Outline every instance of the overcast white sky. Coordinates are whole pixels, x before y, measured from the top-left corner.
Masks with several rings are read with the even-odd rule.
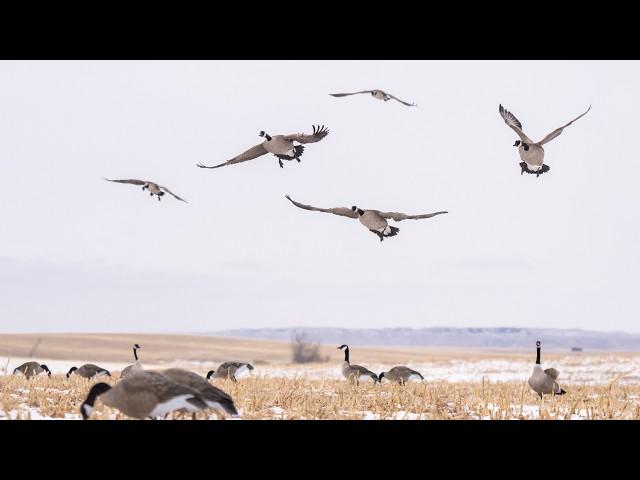
[[[305,326],[381,327],[476,326],[563,327],[640,332],[638,298],[640,232],[639,137],[640,63],[604,61],[287,61],[94,61],[2,61],[0,73],[0,332],[68,331],[211,331],[230,328]],[[196,162],[220,163],[258,143],[260,129],[274,135],[311,131],[311,124],[327,124],[330,136],[307,147],[300,164],[293,162],[280,169],[273,155],[217,170],[197,169]],[[417,213],[447,210],[451,213],[430,219],[397,223],[399,235],[381,242],[355,220],[295,208],[283,196],[288,193],[296,200],[322,207],[352,206]],[[520,173],[514,135],[497,113],[500,102],[522,121],[525,132],[536,140],[593,106],[591,111],[544,148],[551,171],[538,178]],[[101,177],[153,179],[189,201],[188,205],[167,196],[160,203],[136,186],[107,183]],[[327,93],[379,88],[419,105],[416,109],[364,95],[333,99]]]

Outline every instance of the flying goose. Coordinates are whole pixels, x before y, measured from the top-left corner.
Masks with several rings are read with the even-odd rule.
[[[414,103],[409,103],[399,99],[396,97],[383,91],[378,89],[373,90],[366,90],[357,92],[349,93],[340,93],[330,94],[331,96],[338,97],[342,97],[346,96],[359,94],[370,93],[373,98],[380,100],[387,101],[393,99],[407,106],[418,106]]]
[[[364,210],[354,206],[350,208],[342,207],[325,209],[303,204],[292,200],[289,195],[284,195],[288,200],[296,206],[302,209],[330,213],[355,219],[359,219],[360,223],[379,237],[382,243],[385,237],[389,237],[397,235],[400,229],[393,226],[389,226],[387,219],[392,219],[397,222],[404,220],[429,218],[437,215],[449,213],[446,210],[428,214],[416,215],[409,215],[397,212],[384,212],[376,210]]]
[[[34,361],[30,361],[22,364],[14,369],[13,374],[21,373],[25,375],[27,379],[40,374],[43,372],[47,372],[48,376],[51,377],[51,372],[48,367],[44,364],[40,364]]]
[[[207,380],[211,378],[219,378],[230,379],[234,382],[236,382],[239,376],[247,371],[253,370],[254,368],[251,364],[247,363],[235,362],[223,362],[215,371],[213,370],[209,371],[206,376]]]
[[[294,145],[294,141],[300,144],[314,143],[319,141],[328,135],[329,130],[322,126],[313,126],[313,134],[307,134],[301,133],[286,135],[281,135],[271,136],[264,131],[259,132],[259,136],[265,138],[266,140],[250,149],[231,159],[218,165],[210,166],[206,166],[202,164],[197,164],[198,167],[212,169],[243,162],[254,159],[267,153],[271,153],[277,157],[281,168],[283,168],[282,160],[292,161],[294,159],[300,162],[300,157],[303,153],[305,147],[301,145]]]
[[[232,416],[237,416],[238,414],[232,398],[229,394],[211,384],[201,376],[193,372],[187,370],[176,368],[172,368],[161,372],[161,373],[177,383],[185,385],[196,390],[201,396],[209,408],[212,408],[218,411],[222,411]]]
[[[387,372],[380,373],[379,377],[379,381],[382,382],[383,377],[389,381],[398,383],[403,384],[408,382],[412,380],[424,380],[424,377],[420,373],[405,366],[395,366]]]
[[[567,392],[560,387],[556,381],[559,375],[559,371],[553,368],[542,370],[540,362],[541,342],[537,340],[536,344],[537,350],[536,362],[531,376],[528,381],[529,386],[539,395],[541,399],[543,394],[563,395]]]
[[[174,194],[166,187],[160,185],[154,182],[134,179],[129,179],[115,180],[102,177],[107,181],[121,183],[127,183],[137,185],[142,185],[142,191],[148,190],[151,196],[155,195],[158,197],[158,201],[160,201],[161,197],[165,195],[165,192],[168,193],[178,200],[188,203],[187,201],[178,196]]]
[[[100,375],[104,375],[111,376],[110,372],[107,370],[94,364],[83,364],[80,368],[73,366],[66,375],[68,379],[74,371],[78,375],[84,378],[89,379],[95,376]]]
[[[118,409],[125,415],[139,419],[161,417],[174,410],[184,409],[194,413],[208,408],[207,404],[198,391],[186,385],[178,383],[161,373],[150,371],[143,371],[127,377],[112,387],[105,383],[97,383],[90,390],[80,409],[83,419],[87,419],[92,413],[95,401],[98,395],[105,405]]]
[[[134,344],[133,351],[135,359],[135,363],[126,367],[121,371],[120,378],[124,378],[127,375],[139,371],[144,371],[143,367],[138,358],[137,354],[137,350],[142,348],[138,344]]]
[[[344,349],[345,359],[342,368],[343,376],[352,382],[358,384],[361,382],[373,381],[374,384],[379,381],[378,376],[373,372],[359,365],[351,365],[349,359],[349,349],[348,345],[344,344],[337,349]]]
[[[523,131],[521,122],[510,112],[500,104],[499,107],[499,112],[507,125],[516,132],[520,139],[515,142],[513,146],[518,147],[518,151],[522,162],[520,163],[521,169],[521,175],[525,172],[532,174],[536,174],[536,177],[550,170],[549,166],[544,164],[544,148],[541,146],[549,142],[560,135],[565,128],[589,112],[591,108],[591,104],[587,111],[577,117],[562,127],[558,128],[546,136],[539,142],[535,142],[528,137]]]

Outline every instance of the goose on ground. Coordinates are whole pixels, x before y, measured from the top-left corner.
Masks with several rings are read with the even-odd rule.
[[[362,382],[373,382],[374,384],[379,381],[378,375],[364,367],[357,365],[351,365],[349,359],[349,349],[348,345],[344,344],[337,349],[344,349],[345,357],[342,368],[342,373],[345,378],[352,382],[358,384]]]
[[[380,382],[382,382],[383,377],[389,381],[398,383],[403,384],[413,380],[418,381],[424,380],[424,377],[420,373],[405,366],[396,366],[389,370],[390,371],[380,373],[379,378]]]
[[[142,191],[148,190],[151,196],[156,195],[159,202],[161,199],[161,197],[165,195],[165,192],[168,193],[178,200],[188,203],[187,201],[178,196],[174,194],[166,187],[160,185],[154,182],[134,179],[125,179],[117,180],[105,178],[104,179],[111,182],[134,184],[135,185],[142,185]]]
[[[318,211],[351,218],[356,219],[370,231],[379,237],[381,243],[385,237],[389,237],[397,235],[400,229],[393,226],[389,226],[387,219],[392,219],[397,222],[409,219],[421,219],[435,217],[433,216],[449,213],[446,211],[441,211],[433,213],[417,215],[409,215],[397,212],[384,212],[377,210],[363,210],[354,205],[350,208],[345,207],[331,208],[325,209],[303,204],[295,201],[288,195],[284,195],[288,200],[296,206],[302,209],[314,211]]]
[[[74,372],[78,375],[84,378],[88,379],[98,375],[102,375],[111,376],[110,372],[107,370],[94,364],[85,364],[80,367],[72,367],[66,375],[67,379]]]
[[[51,377],[51,372],[48,367],[44,364],[40,364],[34,361],[30,361],[22,364],[14,369],[13,374],[21,373],[25,375],[27,379],[40,374],[47,371],[48,376]]]
[[[536,344],[537,350],[536,363],[532,373],[528,381],[530,388],[538,394],[542,398],[543,394],[563,395],[567,392],[560,387],[556,381],[559,375],[559,371],[554,368],[550,368],[542,370],[540,362],[541,342],[537,340]]]
[[[211,377],[218,378],[230,379],[234,382],[236,382],[239,376],[246,372],[255,369],[252,365],[248,363],[234,362],[223,362],[216,370],[212,370],[208,372],[206,377],[208,381]]]
[[[518,147],[518,151],[521,159],[521,175],[525,172],[536,175],[536,177],[550,170],[549,166],[544,164],[544,149],[542,146],[560,135],[565,128],[589,112],[591,108],[591,106],[583,113],[565,125],[553,131],[546,136],[539,142],[535,142],[528,137],[523,131],[521,122],[510,112],[500,104],[499,107],[499,112],[507,125],[514,130],[520,139],[515,142],[513,146]]]
[[[172,368],[159,372],[180,384],[186,385],[198,391],[202,398],[210,408],[220,411],[232,416],[237,416],[238,414],[231,396],[222,390],[214,386],[201,376],[193,372],[187,370],[176,368]]]
[[[143,371],[131,375],[119,382],[113,387],[105,383],[97,383],[90,390],[80,409],[83,419],[87,419],[93,411],[95,401],[98,396],[105,405],[116,409],[128,416],[140,419],[161,417],[172,411],[183,409],[193,413],[207,409],[207,404],[198,391],[186,385],[178,383],[159,372]]]
[[[383,91],[378,89],[372,90],[367,90],[350,93],[333,93],[329,95],[336,97],[341,97],[359,94],[364,94],[369,93],[373,98],[387,102],[386,101],[393,99],[407,106],[418,106],[414,103],[409,103],[399,99],[396,97]]]
[[[120,378],[124,378],[125,376],[138,371],[145,371],[141,363],[138,358],[137,354],[137,350],[142,348],[138,344],[134,344],[133,351],[135,359],[135,363],[126,367],[121,371]]]
[[[206,166],[202,164],[197,164],[198,167],[211,169],[239,163],[254,159],[270,152],[277,157],[281,168],[283,168],[282,160],[292,161],[294,159],[300,162],[300,157],[303,153],[305,147],[301,145],[294,145],[294,141],[300,144],[314,143],[319,141],[328,135],[329,130],[322,126],[313,126],[313,134],[308,134],[300,133],[288,135],[281,135],[271,136],[264,131],[259,132],[259,136],[264,137],[266,140],[235,157],[223,163],[212,166]]]

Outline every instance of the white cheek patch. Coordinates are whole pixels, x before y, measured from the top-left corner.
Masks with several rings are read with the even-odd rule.
[[[176,410],[183,408],[190,412],[196,412],[201,410],[194,405],[188,402],[187,400],[193,398],[193,394],[185,394],[173,398],[165,402],[158,404],[148,415],[154,417],[159,416],[163,416],[171,411]]]

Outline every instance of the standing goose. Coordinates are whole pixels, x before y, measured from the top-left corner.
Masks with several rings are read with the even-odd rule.
[[[516,132],[520,139],[515,142],[513,146],[517,146],[520,157],[522,161],[520,164],[521,168],[521,175],[525,172],[532,174],[536,174],[536,177],[550,170],[549,166],[544,164],[544,148],[541,146],[549,142],[561,134],[564,128],[565,128],[589,112],[592,106],[586,111],[562,127],[558,128],[546,136],[540,142],[535,142],[528,137],[523,131],[521,122],[510,112],[500,104],[499,107],[499,112],[507,125]]]
[[[271,136],[264,131],[259,132],[259,136],[265,138],[266,140],[237,156],[223,163],[212,166],[206,166],[202,164],[197,164],[198,167],[212,169],[243,162],[254,159],[270,152],[277,157],[281,168],[283,168],[282,160],[292,161],[294,159],[300,162],[300,157],[303,153],[305,147],[301,145],[294,145],[294,141],[300,144],[314,143],[319,141],[328,135],[329,130],[322,126],[313,126],[313,134],[308,134],[300,133],[288,135],[281,135]]]
[[[379,377],[379,381],[382,382],[382,379],[385,378],[390,381],[402,384],[404,384],[412,380],[424,380],[424,377],[420,373],[405,366],[396,366],[391,369],[387,372],[380,373]]]
[[[138,358],[137,354],[137,350],[142,348],[138,344],[134,344],[133,351],[135,359],[135,363],[126,367],[121,371],[120,378],[124,378],[125,376],[138,371],[144,371],[144,369]]]
[[[174,194],[166,187],[160,185],[154,182],[134,179],[115,180],[102,177],[106,180],[112,182],[133,184],[136,185],[142,185],[142,191],[148,190],[151,196],[156,195],[159,202],[161,199],[161,197],[165,195],[165,192],[168,193],[178,200],[188,203],[187,201]]]
[[[209,408],[212,408],[218,411],[223,411],[232,416],[237,416],[238,414],[232,398],[229,394],[211,384],[201,376],[193,372],[187,370],[176,368],[172,368],[161,372],[161,373],[176,382],[194,389],[199,393]]]
[[[379,381],[378,375],[364,367],[357,365],[351,365],[349,359],[349,349],[348,345],[344,344],[337,349],[344,349],[345,357],[342,369],[343,376],[352,382],[358,384],[361,382],[367,382],[372,381],[374,384]]]
[[[234,382],[236,382],[238,377],[245,372],[253,370],[254,368],[251,364],[247,363],[235,362],[225,362],[218,367],[215,371],[213,370],[209,371],[206,376],[207,380],[211,378],[219,378],[230,379]]]
[[[48,376],[51,377],[51,372],[48,367],[44,364],[40,364],[34,361],[30,361],[32,362],[27,362],[15,368],[13,372],[14,375],[20,373],[24,374],[27,379],[40,374],[47,371]]]
[[[284,196],[297,207],[307,210],[324,212],[356,219],[370,231],[378,236],[382,242],[385,237],[389,237],[397,235],[400,229],[393,226],[389,226],[387,219],[392,219],[397,222],[409,219],[419,219],[430,218],[437,215],[449,213],[446,210],[428,214],[416,215],[409,215],[397,212],[384,212],[377,210],[364,210],[354,206],[350,208],[342,207],[325,209],[303,204],[292,200],[288,194]]]
[[[536,344],[537,350],[536,362],[531,376],[528,381],[529,386],[539,395],[541,399],[543,394],[563,395],[567,392],[560,387],[556,381],[559,375],[559,371],[553,368],[542,370],[540,362],[541,342],[537,340]]]
[[[83,364],[80,368],[73,366],[66,375],[68,379],[74,371],[78,375],[84,378],[89,379],[95,376],[100,375],[104,375],[111,376],[110,372],[107,370],[94,364]]]
[[[125,415],[139,419],[161,417],[174,410],[184,409],[193,413],[207,409],[209,407],[198,391],[190,387],[176,382],[161,373],[150,371],[143,371],[127,377],[112,387],[105,383],[97,383],[90,390],[80,409],[83,419],[87,419],[92,413],[95,401],[98,395],[104,404],[117,409]]]
[[[370,93],[373,98],[387,102],[388,100],[393,99],[407,106],[418,106],[414,103],[409,103],[399,99],[396,97],[383,91],[378,89],[368,90],[350,93],[341,93],[329,94],[332,96],[337,97],[341,97],[353,95],[360,94]]]

